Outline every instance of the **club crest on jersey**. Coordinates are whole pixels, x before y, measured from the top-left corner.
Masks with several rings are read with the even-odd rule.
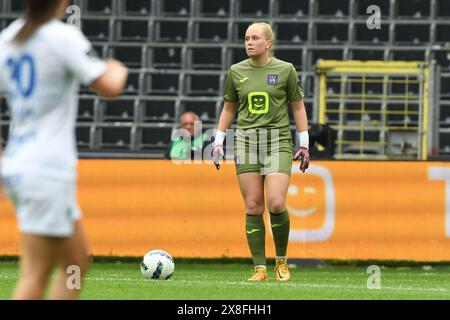
[[[267,81],[268,85],[277,85],[279,80],[278,79],[278,75],[274,74],[269,74],[267,77]]]

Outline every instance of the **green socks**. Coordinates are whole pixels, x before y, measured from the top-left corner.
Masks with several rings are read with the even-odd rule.
[[[246,214],[246,231],[247,241],[252,255],[253,261],[255,266],[266,266],[265,245],[265,226],[264,222],[263,215],[254,215]]]
[[[246,214],[246,231],[247,241],[252,255],[253,261],[255,266],[266,266],[265,243],[265,227],[263,215],[254,215]],[[284,212],[276,214],[270,212],[270,221],[275,244],[276,254],[277,257],[286,257],[289,238],[290,222],[288,211],[286,209]]]
[[[290,223],[289,215],[286,209],[284,212],[276,214],[270,212],[270,222],[275,244],[276,254],[277,257],[286,257],[288,243],[289,239]]]

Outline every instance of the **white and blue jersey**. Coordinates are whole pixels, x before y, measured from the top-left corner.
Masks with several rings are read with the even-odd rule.
[[[92,46],[82,33],[75,27],[53,19],[39,28],[23,43],[16,43],[12,41],[23,25],[24,19],[17,19],[0,34],[0,94],[5,94],[11,113],[11,117],[8,143],[3,155],[1,170],[4,177],[27,175],[38,178],[66,181],[75,181],[77,157],[75,135],[75,127],[78,104],[77,95],[80,83],[88,86],[106,71],[106,63],[92,54]]]

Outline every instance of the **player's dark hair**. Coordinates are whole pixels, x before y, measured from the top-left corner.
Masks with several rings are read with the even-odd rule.
[[[25,0],[25,17],[24,15],[25,23],[23,26],[14,38],[12,42],[18,42],[18,43],[26,41],[39,27],[47,22],[52,19],[55,15],[59,7],[61,0]]]

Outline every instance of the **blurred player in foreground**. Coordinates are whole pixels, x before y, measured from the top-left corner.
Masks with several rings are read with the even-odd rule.
[[[77,157],[75,137],[75,124],[77,115],[79,83],[90,86],[95,92],[105,97],[113,97],[121,94],[129,72],[120,62],[113,60],[103,61],[96,57],[90,43],[79,30],[58,20],[63,17],[70,0],[26,0],[25,16],[15,21],[0,34],[0,94],[5,94],[11,111],[10,133],[7,146],[3,154],[0,168],[5,191],[16,209],[21,240],[20,278],[13,296],[14,299],[42,299],[54,267],[59,267],[57,278],[49,290],[49,299],[77,299],[80,289],[67,286],[68,278],[78,270],[81,277],[88,269],[89,256],[86,238],[81,221],[81,213],[76,201]]]
[[[245,37],[245,49],[249,58],[232,66],[227,77],[224,93],[224,106],[220,117],[212,155],[219,170],[219,162],[224,155],[223,144],[226,130],[230,127],[237,111],[238,119],[234,145],[234,154],[239,184],[246,208],[246,236],[256,269],[249,278],[250,282],[267,280],[265,245],[265,226],[263,215],[265,209],[264,188],[267,196],[267,207],[270,214],[270,221],[276,249],[276,264],[275,271],[276,279],[280,281],[289,281],[290,275],[287,260],[287,250],[290,226],[289,216],[285,203],[293,159],[301,159],[300,170],[304,172],[309,166],[309,150],[308,122],[303,99],[304,95],[294,65],[275,58],[272,54],[274,36],[271,26],[265,23],[254,23],[247,29]],[[291,106],[297,129],[300,143],[299,148],[294,155],[289,121],[288,106]]]

